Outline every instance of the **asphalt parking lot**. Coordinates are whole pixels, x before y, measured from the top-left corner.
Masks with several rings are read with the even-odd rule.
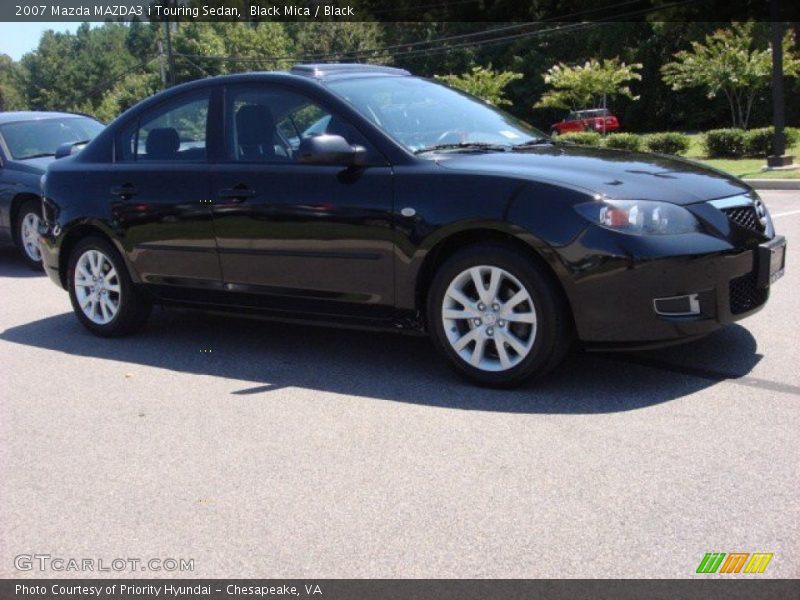
[[[780,232],[789,238],[786,276],[776,284],[766,309],[699,342],[635,355],[577,353],[547,381],[516,391],[493,391],[470,386],[455,377],[424,338],[229,319],[158,310],[140,336],[115,340],[95,339],[73,318],[67,296],[42,275],[28,271],[10,248],[0,252],[0,577],[83,576],[93,573],[18,571],[13,564],[16,555],[39,553],[68,558],[194,558],[194,577],[590,577],[690,578],[706,552],[769,552],[775,555],[762,577],[800,577],[800,372],[797,345],[800,334],[800,191],[762,192]],[[124,572],[120,576],[173,576],[168,573]]]

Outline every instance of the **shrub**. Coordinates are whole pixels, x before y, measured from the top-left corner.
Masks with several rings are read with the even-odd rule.
[[[752,156],[763,157],[774,154],[774,126],[749,130],[745,134],[745,150],[746,154]],[[798,142],[800,135],[800,130],[793,128],[786,128],[785,132],[786,146],[787,150]]]
[[[785,128],[786,141],[786,145],[787,149],[794,146],[798,145],[800,142],[800,128],[790,127]]]
[[[703,143],[707,156],[711,158],[724,157],[740,157],[744,156],[746,151],[745,138],[745,131],[741,129],[729,128],[707,131],[703,139]]]
[[[602,142],[602,138],[601,134],[594,132],[571,132],[558,136],[558,141],[567,141],[572,142],[578,145],[591,146],[600,146]]]
[[[677,132],[664,132],[647,135],[644,140],[644,144],[649,151],[658,153],[678,155],[686,152],[689,148],[691,144],[691,140],[688,135]]]
[[[642,146],[642,140],[641,136],[631,133],[617,133],[608,135],[605,139],[605,146],[610,148],[633,151],[639,151]]]

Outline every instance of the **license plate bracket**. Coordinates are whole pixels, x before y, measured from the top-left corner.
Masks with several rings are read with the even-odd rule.
[[[761,287],[768,287],[784,275],[785,269],[786,247],[786,239],[782,236],[777,236],[770,241],[759,246],[758,257],[758,285]]]

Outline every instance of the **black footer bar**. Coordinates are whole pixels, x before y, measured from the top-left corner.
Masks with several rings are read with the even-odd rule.
[[[680,600],[684,599],[711,600],[774,600],[800,600],[800,580],[772,580],[749,578],[719,578],[707,579],[677,580],[436,580],[354,580],[342,579],[262,580],[121,579],[30,579],[0,580],[0,599],[7,600],[29,599],[34,600],[235,600],[275,599],[364,600],[601,600]]]

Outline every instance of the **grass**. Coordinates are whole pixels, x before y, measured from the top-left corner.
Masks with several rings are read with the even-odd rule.
[[[710,166],[729,173],[740,178],[800,179],[800,169],[789,171],[761,171],[767,162],[765,158],[719,159],[712,159],[704,157],[704,150],[702,144],[702,134],[690,134],[691,144],[685,155],[686,158],[699,161]],[[795,163],[800,155],[800,145],[787,149],[787,154],[795,155]]]

